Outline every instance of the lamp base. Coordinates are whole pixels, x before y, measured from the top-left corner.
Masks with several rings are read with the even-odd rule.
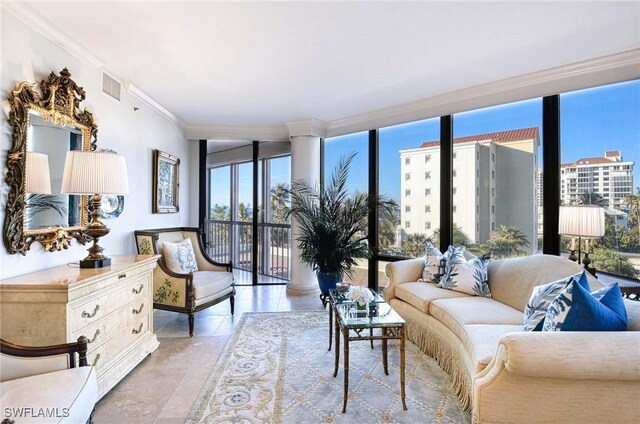
[[[108,266],[112,265],[111,264],[111,258],[105,257],[104,258],[98,259],[86,259],[80,260],[79,265],[80,263],[80,268],[100,268]]]

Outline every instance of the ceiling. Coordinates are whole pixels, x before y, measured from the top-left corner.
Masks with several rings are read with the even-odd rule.
[[[640,47],[640,2],[283,2],[69,2],[29,2],[28,7],[96,56],[112,72],[133,84],[188,125],[281,125],[290,120],[313,118],[330,121],[418,100],[490,82]]]

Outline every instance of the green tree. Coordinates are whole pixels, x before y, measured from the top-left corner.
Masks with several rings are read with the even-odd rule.
[[[464,245],[469,245],[469,239],[468,237],[457,224],[453,223],[453,245],[457,246]],[[440,247],[440,230],[438,227],[434,232],[430,240],[436,247]]]
[[[379,247],[381,251],[387,252],[396,244],[396,230],[399,223],[399,219],[395,217],[393,213],[385,210],[379,212],[378,229]]]
[[[526,235],[522,230],[515,226],[507,226],[501,225],[498,230],[493,235],[488,242],[493,258],[504,258],[522,256],[528,253],[523,249],[531,245]]]
[[[626,196],[623,202],[625,205],[626,211],[628,214],[628,222],[630,227],[633,228],[635,227],[635,230],[640,231],[640,187],[636,187],[637,193],[636,195],[630,195]]]
[[[588,192],[579,193],[577,197],[576,203],[584,205],[594,205],[606,208],[609,206],[609,202],[601,195],[592,191],[586,191]]]
[[[592,263],[591,265],[598,269],[598,270],[632,278],[640,278],[640,272],[636,270],[627,257],[619,255],[612,249],[604,247],[596,247],[591,251],[590,256]]]
[[[289,210],[290,196],[290,187],[288,183],[278,183],[270,189],[270,222],[277,223],[288,223],[289,221],[286,217]]]
[[[243,222],[247,222],[252,221],[252,217],[250,213],[249,214],[248,206],[246,205],[242,202],[240,202],[238,206],[238,220]]]
[[[211,211],[211,219],[216,220],[230,220],[230,211],[229,207],[221,205],[220,205],[216,203],[213,207]]]
[[[425,234],[419,233],[409,234],[403,241],[402,244],[402,250],[404,254],[409,257],[418,257],[424,255],[425,251],[425,245],[427,238]]]

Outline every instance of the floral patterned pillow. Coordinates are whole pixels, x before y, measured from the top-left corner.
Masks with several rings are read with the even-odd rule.
[[[462,292],[474,296],[486,297],[491,298],[491,294],[488,283],[488,265],[490,256],[486,255],[479,257],[474,257],[467,261],[464,255],[465,246],[461,246],[457,248],[450,246],[448,250],[444,255],[446,261],[444,274],[437,285],[440,288]]]
[[[422,277],[422,281],[429,282],[436,282],[439,280],[439,276],[437,276],[440,261],[443,257],[442,253],[428,240],[425,244],[425,265],[423,271]]]
[[[199,271],[190,237],[180,242],[175,243],[163,241],[163,255],[166,265],[171,271],[182,274],[192,272]]]

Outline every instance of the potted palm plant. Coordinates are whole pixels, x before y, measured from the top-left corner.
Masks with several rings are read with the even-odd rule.
[[[336,286],[336,282],[342,279],[344,275],[353,276],[352,267],[357,264],[357,260],[368,258],[371,254],[367,238],[367,219],[370,210],[383,209],[391,213],[397,208],[397,203],[385,196],[359,193],[353,194],[348,193],[347,184],[350,166],[355,156],[355,152],[340,158],[326,186],[322,187],[303,179],[294,181],[290,191],[291,207],[286,216],[294,216],[299,226],[296,240],[301,251],[300,256],[301,261],[307,264],[316,272],[321,292],[325,294]]]

